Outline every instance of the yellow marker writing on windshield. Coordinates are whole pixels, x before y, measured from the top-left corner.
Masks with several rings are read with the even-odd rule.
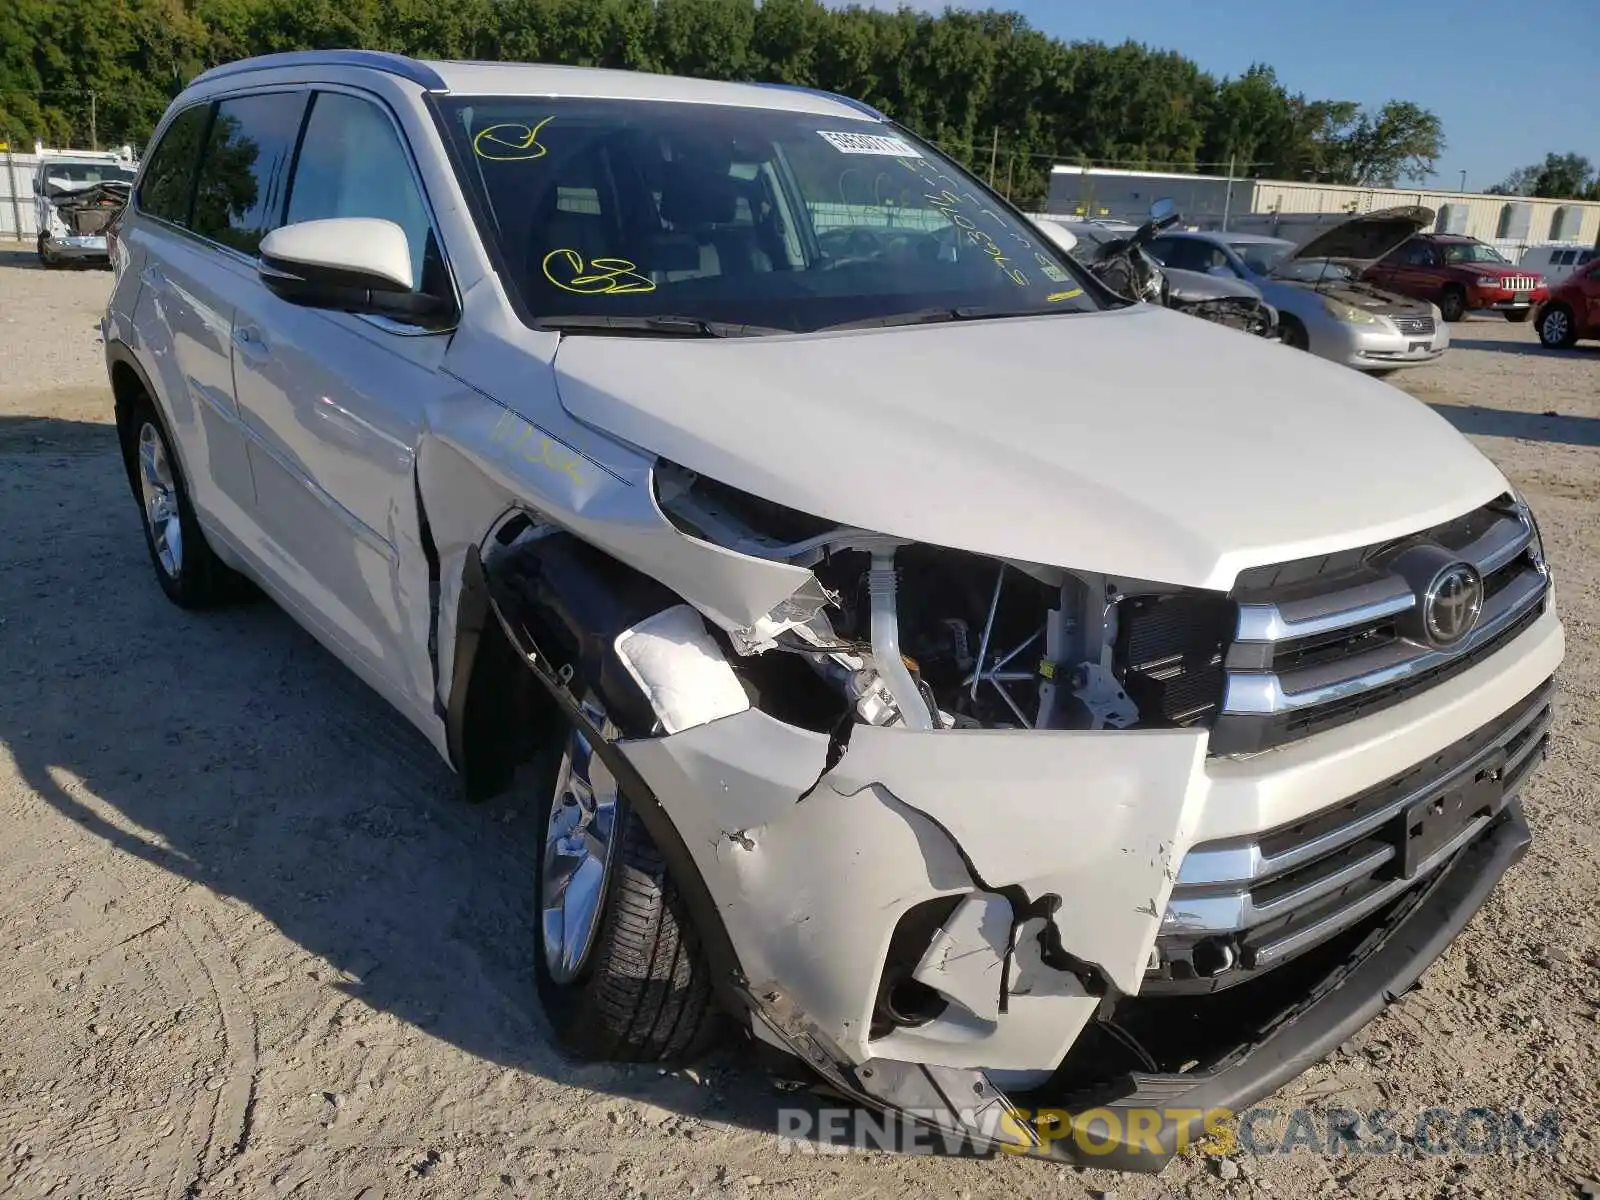
[[[1058,302],[1073,298],[1082,295],[1082,288],[1074,288],[1066,290],[1054,292],[1045,297],[1046,301],[1051,303]]]
[[[605,295],[652,292],[656,285],[652,279],[639,273],[637,264],[630,260],[614,257],[598,257],[586,262],[577,251],[567,248],[559,248],[548,253],[543,259],[542,268],[547,279],[558,288],[581,295]]]
[[[474,136],[473,149],[479,157],[495,161],[524,161],[543,157],[548,151],[537,139],[539,133],[554,117],[550,116],[532,126],[519,123],[501,123],[485,127]]]

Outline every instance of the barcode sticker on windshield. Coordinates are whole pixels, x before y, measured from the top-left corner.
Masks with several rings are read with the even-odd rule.
[[[905,140],[895,136],[829,131],[816,131],[840,153],[851,154],[914,158],[922,158],[921,154]]]

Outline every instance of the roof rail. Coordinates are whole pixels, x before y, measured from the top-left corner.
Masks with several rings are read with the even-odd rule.
[[[357,67],[380,71],[407,79],[430,91],[445,92],[449,90],[443,78],[428,65],[406,56],[384,52],[355,49],[335,49],[275,53],[234,61],[207,70],[190,81],[190,85],[257,71],[300,68]]]
[[[887,122],[888,118],[881,112],[860,100],[821,89],[789,84],[766,82],[758,82],[756,86],[792,91],[827,99],[843,104],[879,121]]]

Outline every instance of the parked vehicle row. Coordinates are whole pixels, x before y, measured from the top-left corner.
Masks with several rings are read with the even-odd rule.
[[[1151,252],[1167,266],[1243,280],[1254,286],[1278,312],[1283,338],[1288,344],[1354,368],[1378,374],[1433,361],[1449,347],[1449,332],[1433,304],[1376,288],[1362,278],[1361,272],[1434,219],[1427,208],[1397,208],[1358,216],[1324,230],[1301,247],[1282,239],[1239,233],[1169,231],[1151,243]]]

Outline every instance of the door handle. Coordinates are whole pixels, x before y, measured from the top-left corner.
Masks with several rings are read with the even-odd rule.
[[[236,325],[232,332],[232,341],[242,356],[257,362],[268,354],[268,347],[259,330],[253,326],[240,326]]]

